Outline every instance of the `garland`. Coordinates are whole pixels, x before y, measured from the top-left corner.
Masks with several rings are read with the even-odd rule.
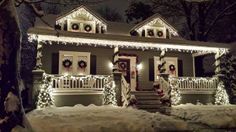
[[[165,50],[162,50],[160,55],[160,59],[159,57],[161,63],[160,66],[160,70],[159,70],[162,75],[163,72],[164,74],[166,70],[165,67],[166,62],[164,58],[165,58]],[[159,67],[158,66],[158,68],[159,68]]]
[[[72,65],[72,61],[68,59],[65,59],[62,63],[65,68],[70,68]]]
[[[78,62],[78,64],[79,68],[83,69],[87,67],[87,63],[85,61],[81,60]]]

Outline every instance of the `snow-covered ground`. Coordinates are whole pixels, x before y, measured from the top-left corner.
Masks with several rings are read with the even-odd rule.
[[[200,129],[223,128],[236,128],[236,106],[208,106],[182,105],[173,107],[171,111],[171,116],[164,115],[159,113],[151,113],[144,111],[131,108],[123,108],[111,106],[96,106],[92,105],[88,106],[77,105],[73,107],[55,107],[35,110],[27,114],[27,116],[35,132],[101,132],[151,132],[160,130],[164,131],[169,130],[177,130],[181,131],[186,130]]]
[[[236,105],[196,105],[188,104],[186,105],[181,105],[173,107],[171,113],[172,116],[176,116],[183,119],[184,120],[188,120],[188,122],[202,124],[207,126],[211,128],[219,128],[217,129],[226,128],[235,128],[236,131]]]

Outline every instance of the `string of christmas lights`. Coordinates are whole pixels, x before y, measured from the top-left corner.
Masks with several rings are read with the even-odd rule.
[[[194,53],[192,52],[207,53],[218,53],[216,52],[227,53],[229,49],[225,48],[209,47],[203,46],[183,45],[176,45],[164,43],[144,42],[125,41],[111,40],[100,39],[92,38],[85,38],[77,36],[75,37],[70,37],[62,36],[58,37],[55,35],[47,35],[31,34],[27,34],[29,35],[28,39],[31,43],[35,40],[39,42],[37,43],[41,42],[45,44],[65,44],[63,45],[71,44],[78,45],[76,46],[82,45],[95,46],[93,47],[99,46],[103,46],[113,48],[117,47],[120,48],[132,48],[144,50],[159,50],[172,51],[187,52]]]
[[[223,81],[219,82],[216,92],[215,97],[215,104],[220,105],[225,105],[229,104],[229,98],[224,86],[223,82],[221,82]]]
[[[105,84],[105,86],[103,92],[103,104],[106,105],[115,105],[116,107],[117,103],[116,97],[115,86],[115,82],[113,81],[108,82],[110,83]]]
[[[42,83],[41,88],[39,92],[37,104],[37,108],[43,108],[47,107],[54,106],[54,100],[52,94],[52,85],[53,85],[51,80],[51,76],[48,76],[48,75],[44,73],[43,76],[43,82],[42,80],[43,84]]]

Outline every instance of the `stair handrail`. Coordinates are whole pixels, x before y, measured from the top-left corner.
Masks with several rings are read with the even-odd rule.
[[[121,106],[126,107],[130,104],[129,103],[131,95],[131,91],[130,86],[127,82],[123,75],[121,77],[121,88],[122,102],[123,105]]]
[[[164,92],[165,93],[167,93],[169,91],[170,87],[170,86],[169,82],[164,79],[163,77],[159,77],[160,86]]]

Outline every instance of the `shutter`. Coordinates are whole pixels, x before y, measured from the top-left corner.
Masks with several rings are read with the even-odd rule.
[[[179,77],[183,76],[183,61],[182,60],[178,60],[178,75]]]
[[[142,35],[144,38],[145,36],[145,30],[142,30],[141,36]]]
[[[68,22],[64,23],[64,27],[63,30],[66,31],[67,31],[67,23]]]
[[[153,58],[149,58],[149,81],[154,81],[154,59]]]
[[[91,55],[90,60],[90,74],[95,75],[96,75],[96,55]]]
[[[59,72],[59,53],[52,53],[52,57],[51,61],[52,65],[51,66],[51,73],[54,74],[58,74]]]
[[[166,38],[169,39],[170,39],[170,34],[168,29],[166,29]]]

